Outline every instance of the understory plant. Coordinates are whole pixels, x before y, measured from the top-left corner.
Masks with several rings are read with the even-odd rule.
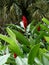
[[[8,24],[6,28],[7,34],[6,35],[0,34],[0,65],[49,65],[49,21],[45,18],[43,16],[42,21],[43,22],[38,22],[38,23],[34,20],[28,25],[26,29],[24,29],[17,25],[12,24]]]

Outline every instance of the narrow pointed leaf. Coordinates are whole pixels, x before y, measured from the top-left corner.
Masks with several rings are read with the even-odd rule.
[[[49,25],[49,21],[45,18],[43,16],[42,21],[44,22],[48,25]]]
[[[31,65],[32,65],[37,54],[40,46],[40,44],[36,44],[35,47],[34,45],[30,52],[28,58],[28,63]]]
[[[17,45],[17,41],[12,39],[13,38],[8,37],[4,35],[0,34],[0,38],[2,39],[11,45],[12,50],[18,55],[21,56],[23,56],[23,54],[18,44]]]
[[[20,31],[25,32],[25,30],[19,26],[14,24],[6,24],[6,26],[10,27],[11,29],[11,27],[17,30],[22,30]]]
[[[41,38],[45,35],[44,31],[41,31],[37,38],[36,37],[35,43],[39,43]]]
[[[11,30],[15,33],[16,37],[20,43],[25,45],[29,46],[30,44],[29,40],[26,38],[19,32],[15,30]]]
[[[10,36],[10,37],[15,38],[16,38],[15,34],[7,27],[6,29],[8,33]]]
[[[49,31],[48,27],[42,24],[39,26],[44,30],[45,30]]]

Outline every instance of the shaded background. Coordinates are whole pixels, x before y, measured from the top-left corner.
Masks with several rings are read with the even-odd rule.
[[[24,14],[28,20],[28,24],[29,23],[34,19],[38,21],[41,21],[41,19],[43,16],[49,19],[49,0],[0,0],[0,26],[4,26],[6,23],[10,23],[19,24],[20,20],[21,22],[21,18]]]

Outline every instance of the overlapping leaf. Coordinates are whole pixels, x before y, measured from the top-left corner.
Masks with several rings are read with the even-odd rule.
[[[34,46],[33,47],[30,51],[28,58],[28,63],[31,65],[34,63],[34,60],[37,55],[40,45],[41,44],[37,44]]]

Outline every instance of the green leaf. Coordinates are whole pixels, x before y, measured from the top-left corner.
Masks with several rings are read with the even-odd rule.
[[[28,63],[31,65],[32,65],[37,54],[40,46],[40,44],[36,44],[35,47],[34,45],[30,51],[28,58]]]
[[[15,30],[12,29],[12,30],[15,34],[18,41],[22,44],[29,46],[30,44],[29,40],[25,37],[23,36],[25,35],[23,35],[19,32]]]
[[[49,28],[46,26],[42,24],[40,25],[43,30],[47,30],[49,33]]]
[[[7,27],[6,29],[11,38],[17,39],[16,38],[16,37],[14,33]]]
[[[6,63],[8,58],[9,58],[10,54],[7,54],[3,56],[0,56],[0,65],[2,65]]]
[[[44,22],[48,25],[49,25],[49,21],[44,17],[42,19],[43,23]]]
[[[14,24],[6,24],[6,26],[10,27],[11,29],[11,27],[17,30],[22,30],[20,31],[25,32],[25,30],[19,26]]]
[[[37,38],[36,37],[35,43],[39,43],[41,38],[45,35],[44,31],[40,31],[40,33]]]
[[[24,45],[22,46],[23,52],[28,53],[30,51],[29,47],[28,49],[26,45]]]
[[[21,56],[23,56],[23,54],[16,40],[15,40],[10,37],[8,37],[4,35],[0,34],[0,38],[7,42],[8,43],[9,43],[12,50],[13,51],[18,55]]]
[[[31,32],[32,34],[36,32],[37,32],[37,28],[40,24],[39,22],[37,25],[33,27]]]
[[[47,37],[45,36],[46,41],[49,43],[49,37]]]

